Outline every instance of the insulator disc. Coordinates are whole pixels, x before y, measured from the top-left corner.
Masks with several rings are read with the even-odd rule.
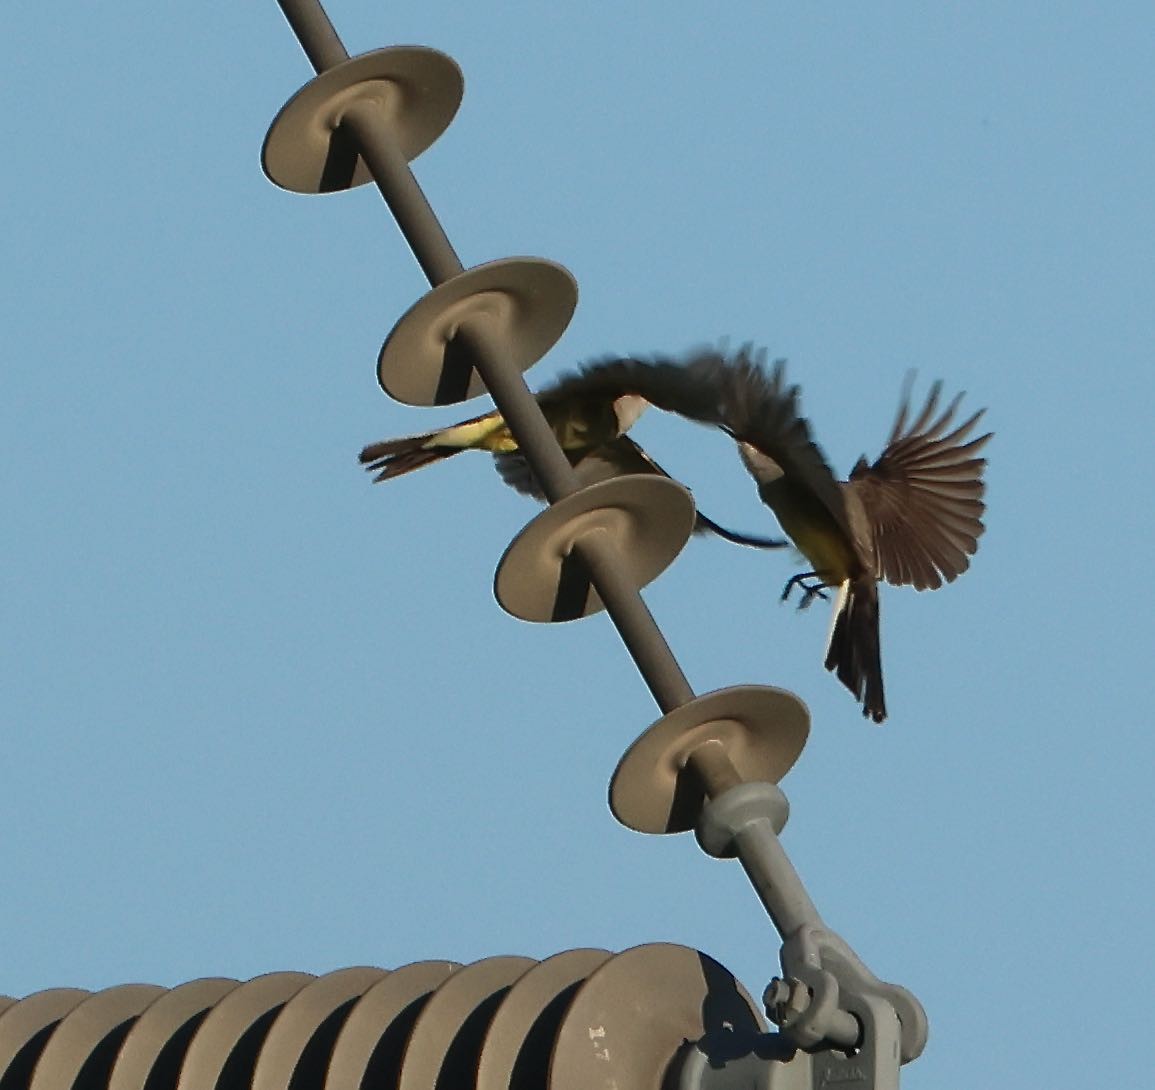
[[[240,984],[238,980],[226,978],[202,978],[177,986],[154,1000],[140,1015],[124,1040],[109,1078],[108,1090],[166,1090],[174,1090],[186,1052],[194,1034],[209,1010]]]
[[[60,1020],[93,993],[80,989],[58,988],[41,991],[16,1002],[0,1014],[0,1084],[12,1090],[23,1090],[30,1084],[35,1066]]]
[[[486,1034],[478,1066],[475,1090],[538,1090],[545,1085],[556,1031],[578,986],[612,956],[608,951],[597,949],[574,949],[550,957],[529,970],[516,981],[502,1000]]]
[[[353,967],[326,974],[309,983],[288,1001],[278,1015],[264,1042],[251,1083],[251,1090],[289,1090],[290,1086],[318,1088],[322,1086],[336,1039],[356,1001],[371,987],[388,975],[386,970],[368,967]]]
[[[360,55],[323,72],[297,92],[283,107],[268,130],[262,151],[262,167],[272,183],[291,191],[308,194],[340,191],[374,180],[351,142],[337,132],[344,112],[354,102],[374,101],[406,160],[412,160],[428,148],[450,124],[460,104],[464,87],[461,71],[450,56],[424,47],[391,47]]]
[[[428,1090],[435,1087],[466,1087],[472,1082],[483,1039],[498,1004],[514,981],[536,963],[531,958],[508,956],[488,958],[466,966],[452,975],[433,994],[417,1019],[405,1050],[397,1090]]]
[[[527,525],[506,550],[496,572],[494,592],[499,604],[514,617],[533,622],[567,621],[590,615],[604,608],[578,557],[570,555],[574,542],[585,534],[601,530],[614,542],[621,563],[635,587],[644,587],[669,566],[687,542],[693,530],[696,509],[688,490],[669,478],[640,474],[618,477],[590,485],[550,506]]]
[[[661,1090],[671,1061],[686,1041],[696,1041],[707,1033],[735,1033],[745,1036],[766,1031],[763,1019],[750,996],[727,970],[708,956],[695,950],[669,944],[639,946],[613,957],[592,974],[573,999],[559,1029],[550,1067],[548,1090]]]
[[[265,1038],[277,1014],[288,1000],[316,977],[312,974],[296,972],[278,972],[257,977],[232,990],[212,1010],[200,1025],[187,1051],[178,1084],[178,1090],[216,1090],[227,1070],[229,1087],[221,1086],[221,1090],[232,1090],[237,1085],[248,1085]]]
[[[426,961],[407,965],[395,970],[365,992],[354,1005],[344,1023],[333,1049],[324,1090],[359,1090],[363,1087],[395,1086],[406,1044],[417,1018],[431,994],[461,967],[459,963],[446,961]]]
[[[486,387],[473,366],[473,357],[458,333],[463,329],[483,339],[490,352],[522,373],[545,355],[566,330],[577,303],[577,284],[571,274],[560,264],[539,258],[521,257],[497,260],[467,270],[430,290],[401,317],[385,341],[378,358],[378,380],[385,393],[402,403],[419,406],[448,405],[486,394]]]
[[[160,986],[144,984],[128,984],[107,989],[88,996],[63,1018],[54,1030],[37,1064],[29,1090],[67,1090],[81,1083],[82,1071],[84,1087],[105,1085],[124,1038],[140,1013],[166,991]]]
[[[720,741],[742,782],[778,782],[795,763],[805,744],[809,729],[809,713],[804,703],[791,692],[767,686],[736,686],[708,693],[680,707],[651,725],[630,747],[619,764],[611,781],[609,799],[611,810],[621,823],[640,832],[669,833],[690,830],[697,823],[705,796],[701,782],[686,765],[691,752],[706,741]]]

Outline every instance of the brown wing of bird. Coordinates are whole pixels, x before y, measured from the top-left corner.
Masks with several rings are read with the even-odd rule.
[[[750,443],[776,462],[798,488],[808,490],[844,525],[846,520],[842,490],[823,454],[812,439],[808,423],[798,410],[798,386],[786,386],[783,361],[777,362],[769,374],[765,367],[766,352],[746,346],[731,354],[715,349],[701,349],[683,360],[630,358],[607,359],[565,377],[541,397],[565,399],[577,395],[612,398],[624,394],[637,394],[657,408],[705,425],[720,427],[741,442]]]
[[[593,448],[566,452],[578,478],[579,485],[583,487],[629,473],[652,472],[644,462],[634,464],[631,449],[637,445],[624,436],[614,441]],[[495,453],[494,464],[503,482],[520,493],[544,503],[548,501],[522,451]]]
[[[716,369],[726,367],[727,360],[717,351],[701,350],[687,360],[658,356],[650,358],[632,357],[610,357],[584,365],[579,370],[561,375],[556,382],[537,396],[543,406],[553,401],[564,402],[577,399],[611,403],[622,395],[639,395],[656,407],[707,424],[718,424],[716,407],[718,388]]]
[[[904,399],[882,455],[871,465],[863,457],[855,466],[845,487],[857,494],[870,525],[876,571],[884,580],[897,585],[912,585],[917,589],[935,589],[966,571],[983,530],[985,458],[977,456],[994,433],[969,438],[986,410],[979,410],[954,427],[955,416],[963,395],[959,394],[938,414],[941,383],[935,383],[922,410],[908,425],[909,397]]]
[[[649,454],[628,436],[623,435],[612,441],[585,451],[575,451],[568,454],[581,487],[628,474],[654,474],[671,477]],[[546,503],[546,498],[522,452],[494,454],[495,465],[503,481],[519,492]],[[786,547],[786,541],[754,535],[747,535],[726,529],[699,511],[696,516],[694,533],[709,532],[737,544],[766,549]]]

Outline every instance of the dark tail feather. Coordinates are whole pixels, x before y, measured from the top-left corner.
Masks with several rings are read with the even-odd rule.
[[[880,622],[877,584],[873,578],[859,577],[851,582],[846,589],[833,625],[825,662],[826,669],[831,670],[863,706],[863,715],[881,724],[886,717],[880,650]]]
[[[429,436],[416,436],[376,443],[365,447],[358,458],[368,471],[376,473],[375,482],[388,480],[458,453],[464,448],[438,448],[426,449],[423,444],[428,441]]]
[[[732,543],[760,549],[777,549],[787,547],[789,543],[783,539],[776,539],[753,535],[747,535],[728,530],[707,517],[700,510],[696,516],[694,533],[712,533]]]

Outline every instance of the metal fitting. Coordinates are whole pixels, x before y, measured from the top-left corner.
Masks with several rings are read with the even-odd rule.
[[[813,993],[808,986],[796,978],[786,980],[776,977],[771,980],[764,993],[763,1000],[767,1016],[776,1026],[786,1026],[797,1020],[810,1006]]]

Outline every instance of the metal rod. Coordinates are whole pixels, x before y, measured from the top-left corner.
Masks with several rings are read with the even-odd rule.
[[[423,271],[434,287],[462,273],[463,266],[395,140],[382,122],[379,110],[375,103],[362,101],[351,104],[342,116],[341,129],[353,139]]]
[[[341,129],[354,142],[427,277],[434,287],[463,272],[461,263],[381,114],[372,103],[351,103],[342,118]],[[575,545],[574,552],[588,568],[590,577],[633,659],[663,712],[670,712],[695,696],[647,607],[621,567],[616,547],[602,535],[592,535]],[[544,416],[521,376],[488,344],[481,329],[463,329],[460,334],[473,355],[476,368],[551,503],[577,490],[577,479]],[[348,55],[318,0],[277,0],[317,72],[348,59]]]
[[[732,847],[765,909],[783,940],[804,925],[823,927],[821,918],[781,844],[769,812],[747,806],[721,823],[731,839]],[[712,738],[695,747],[686,757],[686,764],[699,779],[707,796],[713,800],[744,783],[723,743]]]
[[[734,842],[736,853],[753,887],[783,940],[805,926],[824,926],[818,911],[781,844],[769,820],[765,819],[748,824],[735,832]]]
[[[314,68],[318,74],[349,59],[348,53],[318,0],[278,0],[280,8]]]
[[[553,503],[578,490],[578,480],[553,431],[520,373],[508,365],[491,346],[482,330],[465,328],[459,334],[473,354],[476,367],[490,394],[518,442],[519,447],[549,501]],[[597,577],[591,572],[591,579],[601,592]]]
[[[641,595],[620,564],[618,549],[604,529],[587,532],[575,542],[573,550],[587,567],[591,578],[626,647],[664,715],[694,699],[694,693]]]
[[[743,782],[729,757],[725,747],[721,741],[715,739],[704,742],[692,750],[687,759],[687,764],[700,779],[707,795],[711,798],[717,798],[725,791]]]

